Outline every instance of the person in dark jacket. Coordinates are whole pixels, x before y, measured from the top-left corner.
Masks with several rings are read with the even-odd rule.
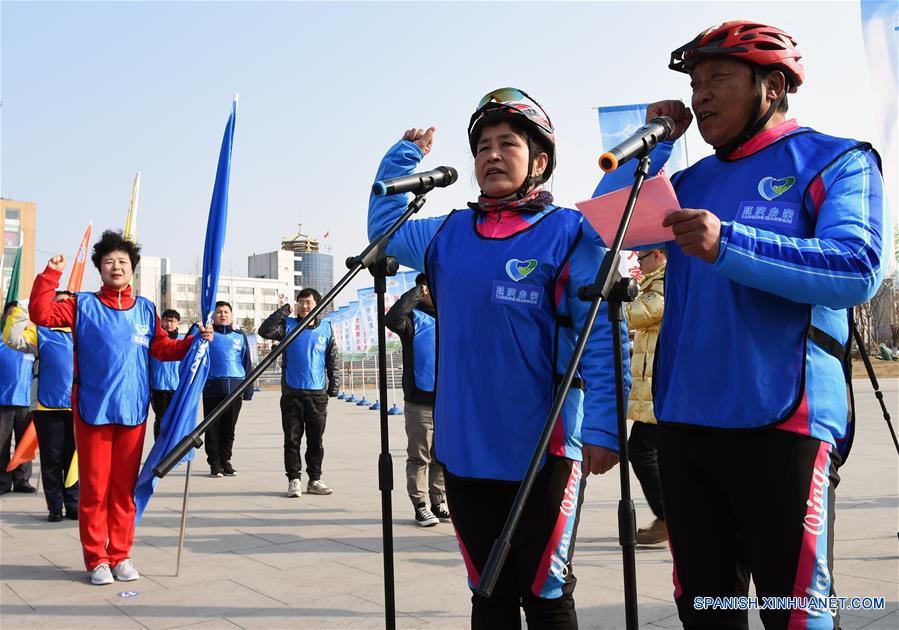
[[[288,486],[287,497],[301,497],[301,480],[302,462],[299,445],[305,432],[306,438],[306,468],[309,479],[306,492],[310,494],[327,495],[333,492],[321,479],[324,450],[323,439],[326,422],[328,397],[335,397],[340,389],[339,358],[330,322],[317,319],[291,343],[282,356],[282,396],[280,402],[284,435],[284,460]],[[290,317],[290,305],[285,305],[269,316],[258,329],[261,337],[279,342],[303,320],[322,298],[315,289],[305,288],[297,294],[296,317]]]
[[[154,440],[158,438],[161,430],[161,423],[178,385],[180,361],[161,362],[151,357],[150,362],[151,406],[154,412],[155,418],[153,428]],[[171,339],[179,339],[178,329],[181,318],[180,313],[173,309],[166,309],[161,316],[161,326]]]
[[[434,451],[434,427],[433,418],[436,315],[424,274],[418,274],[414,288],[402,295],[386,314],[385,326],[399,336],[403,347],[403,378],[405,427],[408,441],[406,467],[407,489],[414,508],[416,524],[425,527],[432,526],[440,522],[451,522],[446,502],[443,467],[437,462]],[[425,502],[430,496],[430,509]]]
[[[215,334],[209,347],[210,367],[208,379],[203,391],[203,404],[204,416],[208,416],[240,383],[252,369],[248,343],[245,333],[232,327],[233,315],[231,305],[224,301],[217,301],[215,307],[213,321]],[[230,406],[212,425],[206,433],[205,449],[211,477],[236,476],[237,472],[232,466],[231,461],[236,425],[243,400],[251,400],[254,388],[248,387],[241,398],[234,401]]]

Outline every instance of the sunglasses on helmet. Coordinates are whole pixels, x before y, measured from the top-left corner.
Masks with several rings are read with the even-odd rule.
[[[539,102],[522,90],[511,87],[507,87],[494,90],[483,96],[480,100],[475,111],[479,112],[492,103],[499,105],[524,102],[532,104],[549,125],[546,129],[549,133],[553,133],[553,126],[550,118]],[[533,121],[538,125],[537,121]]]

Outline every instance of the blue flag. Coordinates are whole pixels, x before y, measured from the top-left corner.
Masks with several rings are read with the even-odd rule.
[[[648,104],[635,104],[618,106],[602,107],[598,108],[598,113],[603,151],[610,150],[644,125]],[[650,176],[655,175],[662,166],[666,165],[666,172],[670,175],[688,166],[685,141],[682,136],[674,143],[673,150],[670,144],[661,143],[651,154],[652,158]],[[633,184],[633,171],[637,164],[636,161],[605,175],[593,193],[593,197]]]
[[[139,522],[158,481],[151,471],[173,447],[195,428],[197,408],[209,371],[208,343],[197,335],[179,367],[180,379],[178,387],[162,421],[160,434],[146,460],[138,478],[134,494],[136,509],[135,523]],[[208,325],[212,320],[220,272],[221,256],[225,241],[232,146],[236,117],[237,98],[235,97],[225,130],[220,152],[208,220],[204,252],[201,294],[201,309],[203,321]],[[195,450],[191,450],[182,461],[192,460]]]

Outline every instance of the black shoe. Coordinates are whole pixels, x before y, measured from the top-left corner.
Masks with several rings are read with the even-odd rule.
[[[433,515],[437,517],[439,521],[444,523],[451,522],[451,517],[446,502],[442,502],[438,504],[431,504],[431,511]]]
[[[72,508],[66,507],[66,519],[71,520],[78,521],[78,508],[76,507]]]
[[[18,493],[23,493],[32,494],[37,492],[35,487],[31,486],[27,481],[18,485],[13,488],[13,492]]]
[[[230,462],[226,462],[222,464],[222,471],[225,476],[232,477],[238,474],[236,470],[232,466]]]
[[[223,476],[223,472],[221,467],[217,465],[212,465],[210,471],[210,477],[219,478]]]
[[[63,516],[62,512],[50,512],[48,515],[48,521],[52,523],[60,522],[63,520]]]

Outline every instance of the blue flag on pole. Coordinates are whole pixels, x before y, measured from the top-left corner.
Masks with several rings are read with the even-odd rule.
[[[179,367],[180,379],[178,387],[162,421],[160,434],[148,456],[138,478],[134,494],[136,509],[135,523],[139,522],[158,481],[151,471],[173,447],[195,428],[197,408],[209,371],[208,343],[197,335]],[[226,234],[229,183],[233,138],[236,119],[237,96],[235,96],[221,146],[207,226],[204,252],[201,294],[201,310],[203,321],[208,325],[212,318],[220,273],[221,256]],[[182,461],[191,460],[194,454],[192,449]]]
[[[648,104],[636,104],[619,106],[599,107],[598,114],[603,152],[609,150],[624,140],[644,125]],[[658,170],[664,165],[667,173],[672,174],[688,166],[685,141],[683,137],[674,142],[673,150],[668,143],[660,144],[652,153],[650,176],[657,174]],[[593,193],[593,197],[633,184],[633,171],[636,166],[635,162],[603,176],[602,180]]]

